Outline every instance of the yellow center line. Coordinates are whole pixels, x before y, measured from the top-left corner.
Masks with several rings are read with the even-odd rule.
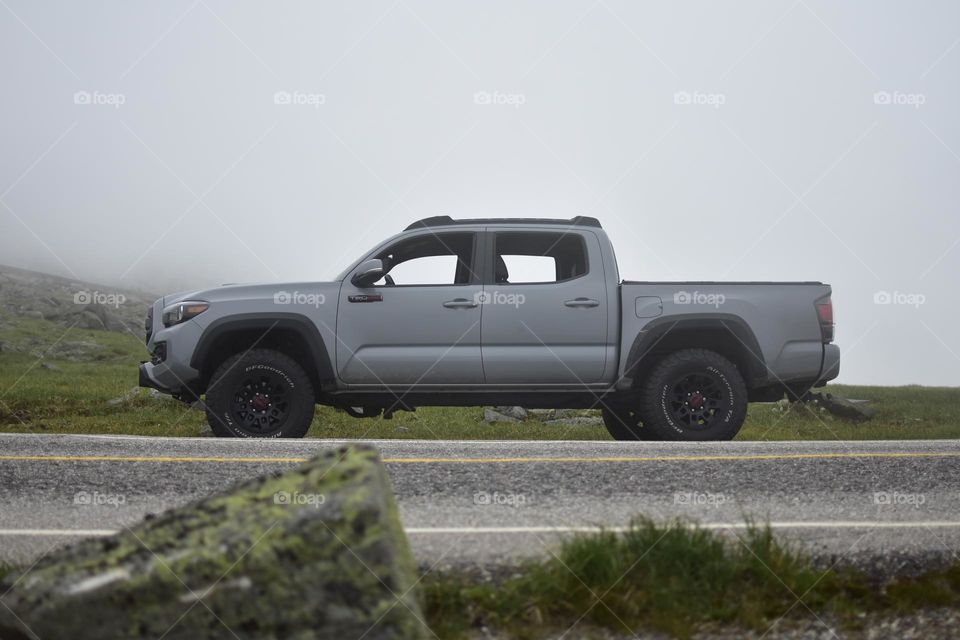
[[[960,457],[959,452],[859,452],[737,455],[644,456],[559,457],[394,457],[383,458],[383,463],[396,464],[498,464],[521,463],[602,463],[657,462],[721,461],[782,460],[852,459],[863,458],[951,458]],[[94,456],[18,455],[0,455],[0,461],[83,462],[148,462],[171,463],[300,463],[308,461],[308,457],[212,457],[190,456],[121,456],[99,455]]]

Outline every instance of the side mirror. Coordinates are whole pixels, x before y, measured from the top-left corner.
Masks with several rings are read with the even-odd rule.
[[[369,287],[384,276],[384,266],[382,260],[378,259],[371,259],[361,263],[355,271],[351,279],[351,283],[355,286],[361,288]]]

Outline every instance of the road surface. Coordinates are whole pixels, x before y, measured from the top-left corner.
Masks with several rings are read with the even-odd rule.
[[[549,553],[561,536],[598,527],[621,527],[639,513],[661,521],[681,517],[737,536],[748,518],[770,523],[781,534],[821,557],[901,564],[957,557],[960,543],[960,441],[656,443],[545,441],[520,442],[384,440],[371,442],[380,449],[394,484],[402,520],[419,561],[427,565],[496,564]],[[138,522],[143,516],[183,504],[256,474],[293,465],[318,451],[344,444],[333,440],[269,441],[88,436],[0,434],[0,562],[27,564],[51,548],[87,535],[105,535]]]

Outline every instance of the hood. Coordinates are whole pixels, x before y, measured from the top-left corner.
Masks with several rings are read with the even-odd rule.
[[[217,287],[201,290],[181,292],[167,295],[160,299],[161,307],[165,307],[175,303],[187,300],[197,300],[213,303],[248,300],[276,300],[295,299],[300,296],[322,294],[326,296],[335,295],[339,292],[340,283],[335,281],[329,282],[296,282],[257,284],[228,284]]]

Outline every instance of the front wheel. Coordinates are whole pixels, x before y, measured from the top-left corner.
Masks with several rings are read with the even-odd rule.
[[[637,411],[633,409],[619,406],[605,406],[601,412],[604,424],[612,438],[619,441],[658,440],[654,433],[643,425]]]
[[[650,429],[660,440],[704,441],[733,439],[739,431],[746,417],[747,405],[747,390],[743,378],[734,364],[719,354],[705,349],[686,349],[669,355],[656,365],[641,385],[639,412],[645,429]]]
[[[234,355],[223,362],[214,373],[206,393],[207,422],[218,437],[299,438],[305,435],[312,421],[316,401],[313,388],[308,375],[298,363],[283,353],[269,349],[254,349],[245,353]]]

